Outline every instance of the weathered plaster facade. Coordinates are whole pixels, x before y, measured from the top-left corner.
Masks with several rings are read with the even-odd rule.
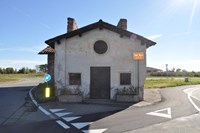
[[[156,43],[141,36],[131,32],[127,30],[127,19],[120,19],[118,26],[112,25],[101,20],[97,22],[78,29],[75,20],[71,18],[68,18],[68,24],[67,33],[58,36],[50,39],[44,42],[55,49],[54,59],[54,78],[57,96],[60,95],[60,89],[67,88],[74,89],[78,85],[70,85],[69,78],[69,74],[73,73],[77,73],[81,74],[81,83],[79,86],[83,94],[84,98],[91,98],[91,87],[92,83],[96,81],[96,80],[92,82],[91,74],[94,67],[109,68],[109,70],[104,69],[109,75],[109,86],[107,90],[110,99],[115,99],[116,93],[118,88],[133,86],[136,88],[138,88],[136,96],[138,100],[143,100],[143,92],[144,82],[146,74],[146,49],[151,46],[155,45]],[[95,42],[100,40],[104,41],[107,45],[108,49],[104,54],[99,54],[95,52],[94,47]],[[120,85],[120,73],[127,73],[131,74],[131,83],[128,85]],[[139,61],[133,59],[133,54],[136,52],[144,52],[144,59]],[[50,60],[49,59],[49,63],[53,64]],[[99,83],[102,84],[108,81],[103,82]],[[104,95],[104,92],[100,91],[100,92]],[[98,88],[95,90],[98,91]],[[99,71],[100,73],[103,71]]]
[[[97,66],[111,66],[111,99],[115,99],[114,98],[116,91],[116,89],[120,87],[120,73],[128,72],[131,73],[131,84],[137,87],[138,81],[138,62],[133,60],[132,53],[139,51],[146,53],[146,45],[141,45],[141,41],[137,39],[134,41],[127,37],[120,37],[117,33],[110,31],[106,29],[95,29],[85,33],[81,37],[77,36],[67,39],[62,39],[60,44],[55,46],[55,51],[60,51],[55,53],[55,82],[58,89],[65,87],[63,86],[74,87],[69,85],[69,77],[68,73],[81,73],[81,77],[82,83],[80,87],[83,92],[84,96],[89,96],[90,84],[90,67]],[[98,40],[104,40],[108,45],[108,51],[104,54],[101,55],[96,53],[93,48],[94,43]],[[146,58],[139,62],[139,79],[139,86],[143,88],[143,86],[146,74]],[[143,94],[142,90],[140,92],[140,98]]]

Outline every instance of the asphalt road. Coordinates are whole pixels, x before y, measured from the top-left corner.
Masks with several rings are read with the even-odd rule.
[[[0,132],[3,133],[17,133],[15,132],[25,133],[29,132],[30,133],[42,133],[47,132],[52,133],[56,131],[57,132],[64,132],[64,129],[60,128],[61,127],[56,124],[55,125],[55,121],[48,117],[40,111],[34,105],[31,101],[29,97],[27,97],[28,91],[33,87],[8,87],[4,88],[0,88]]]
[[[76,114],[80,116],[81,118],[72,121],[73,123],[72,123],[70,122],[65,122],[65,123],[68,128],[65,129],[56,122],[59,121],[64,121],[63,118],[59,117],[52,113],[51,117],[46,115],[34,105],[29,96],[27,95],[29,91],[32,87],[1,87],[0,90],[0,133],[13,133],[17,132],[24,133],[30,132],[28,133],[45,133],[43,132],[53,133],[57,132],[62,133],[67,133],[65,132],[72,133],[82,133],[82,130],[86,130],[89,128],[89,124],[81,128],[80,129],[72,124],[82,122],[80,123],[88,122],[92,122],[108,116],[113,114],[121,110],[121,106],[120,108],[116,107],[106,107],[102,105],[80,105],[75,104],[71,105],[64,105],[65,108],[70,107],[71,111],[76,112]],[[75,113],[71,115],[71,116],[75,115]]]
[[[75,105],[65,104],[61,105],[52,104],[50,107],[50,104],[46,104],[42,105],[46,111],[48,111],[51,115],[47,115],[40,111],[31,101],[27,94],[32,87],[0,87],[0,132],[5,133],[11,133],[16,132],[25,133],[29,132],[30,133],[42,133],[46,132],[51,133],[57,132],[62,133],[70,132],[69,133],[80,133],[87,130],[91,132],[99,133],[104,131],[104,133],[118,133],[130,131],[131,132],[136,132],[147,127],[168,122],[170,123],[173,120],[198,113],[198,111],[191,102],[188,98],[188,92],[193,96],[191,98],[197,107],[200,107],[199,94],[200,94],[199,87],[191,93],[191,91],[184,91],[191,87],[187,86],[184,86],[182,87],[170,88],[162,89],[161,92],[163,98],[162,102],[158,103],[154,105],[142,107],[136,107],[132,106],[128,108],[124,109],[112,106],[105,105],[81,105],[73,104]],[[56,112],[55,109],[60,109],[57,107],[62,107],[62,110]],[[153,131],[154,129],[150,129]]]
[[[90,128],[92,129],[99,128],[107,128],[108,130],[104,132],[106,133],[110,132],[119,133],[124,132],[131,131],[135,133],[139,132],[140,133],[140,129],[142,129],[146,127],[150,127],[153,125],[158,124],[162,125],[162,123],[169,122],[175,119],[187,116],[191,116],[198,113],[198,111],[191,103],[188,98],[188,95],[183,91],[186,89],[191,88],[187,86],[181,86],[183,87],[170,88],[162,89],[161,92],[163,98],[162,102],[159,103],[151,106],[148,106],[140,108],[131,107],[125,110],[114,115],[100,120],[92,124]],[[159,130],[161,131],[157,131],[157,128],[152,129],[145,132],[163,132],[164,129],[167,128],[169,133],[169,131],[174,132],[178,132],[176,131],[171,131],[169,125],[168,127],[164,126]],[[200,107],[200,101],[198,100],[194,100],[195,104]],[[196,92],[193,94],[200,93],[200,86],[198,86]],[[176,126],[175,124],[170,126],[172,126],[172,127]],[[198,95],[198,96],[200,100],[200,96]],[[191,123],[188,124],[192,124],[192,121]],[[192,132],[192,130],[189,131]],[[188,125],[183,125],[186,126]]]
[[[12,88],[6,87],[8,88],[1,88],[0,91],[0,107],[1,105],[0,112],[0,121],[1,125],[3,125],[7,123],[10,119],[14,119],[13,116],[21,110],[25,104],[25,98],[30,87],[20,87]],[[17,117],[16,120],[17,122]],[[14,120],[13,121],[14,123]]]

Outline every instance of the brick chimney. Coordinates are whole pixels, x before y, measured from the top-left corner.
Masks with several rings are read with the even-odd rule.
[[[68,32],[70,32],[74,30],[78,29],[75,19],[68,17],[67,31]]]
[[[118,23],[117,27],[124,30],[127,30],[127,19],[120,19]]]

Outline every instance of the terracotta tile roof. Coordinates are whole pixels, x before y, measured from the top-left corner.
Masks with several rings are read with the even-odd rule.
[[[56,41],[59,45],[61,39],[66,38],[66,39],[77,35],[81,36],[82,34],[83,33],[97,28],[102,29],[107,29],[114,32],[118,33],[121,37],[126,36],[130,38],[131,38],[132,34],[133,35],[137,37],[137,39],[141,40],[143,44],[146,44],[147,48],[156,44],[156,42],[154,42],[144,37],[129,31],[120,29],[120,28],[111,24],[105,22],[101,20],[97,21],[99,22],[94,23],[78,29],[64,34],[58,36],[45,41],[45,43],[52,47],[53,49],[54,47],[54,45]]]
[[[55,52],[55,51],[52,47],[48,46],[47,47],[38,53],[39,54],[54,54]]]

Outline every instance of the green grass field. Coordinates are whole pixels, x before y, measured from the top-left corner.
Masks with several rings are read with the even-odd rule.
[[[191,85],[200,84],[200,77],[189,77],[189,82],[184,82],[184,77],[167,77],[169,78],[165,77],[147,77],[145,81],[145,88],[159,88],[172,87],[184,85]],[[21,78],[41,78],[44,76],[41,74],[0,74],[0,83],[4,82],[15,81],[19,80]]]
[[[0,74],[0,83],[3,82],[16,81],[22,78],[33,78],[42,77],[42,75],[40,74]]]
[[[172,87],[186,85],[191,85],[200,84],[200,77],[189,77],[189,82],[185,82],[184,79],[184,77],[167,77],[169,78],[165,77],[147,77],[145,81],[145,88],[159,88]]]

